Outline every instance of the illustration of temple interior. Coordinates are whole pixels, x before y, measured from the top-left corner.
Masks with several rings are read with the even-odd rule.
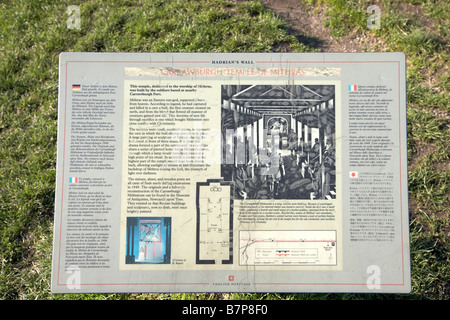
[[[222,141],[223,148],[221,174],[224,180],[235,182],[237,199],[336,199],[335,114],[335,85],[223,85],[222,90],[222,107],[221,111]]]
[[[232,236],[233,198],[234,190],[232,182],[211,179],[206,182],[197,182],[197,233],[196,264],[228,264],[232,263]]]
[[[128,217],[127,219],[126,264],[136,264],[140,263],[145,264],[165,264],[170,263],[171,224],[171,218],[167,217],[159,217],[155,218],[151,217],[146,218]]]

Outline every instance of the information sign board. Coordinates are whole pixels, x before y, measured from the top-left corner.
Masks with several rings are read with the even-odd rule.
[[[126,292],[410,292],[410,279],[407,168],[405,55],[400,53],[62,53],[60,58],[57,168],[52,281],[53,293]]]

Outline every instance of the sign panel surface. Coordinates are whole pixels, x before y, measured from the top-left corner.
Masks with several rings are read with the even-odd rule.
[[[58,144],[52,283],[53,293],[127,292],[410,292],[407,172],[405,56],[401,53],[276,53],[220,54],[198,53],[62,53],[60,57]]]

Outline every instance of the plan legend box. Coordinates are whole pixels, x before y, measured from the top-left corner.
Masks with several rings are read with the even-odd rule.
[[[336,231],[327,231],[240,231],[239,235],[240,265],[292,265],[296,266],[305,265],[327,265],[332,266],[337,264],[337,257],[336,250],[337,244],[336,235]]]

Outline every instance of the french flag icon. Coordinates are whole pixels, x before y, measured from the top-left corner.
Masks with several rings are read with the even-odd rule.
[[[349,91],[357,91],[357,85],[349,85]]]
[[[76,177],[70,177],[69,179],[69,183],[78,183],[78,178]]]

